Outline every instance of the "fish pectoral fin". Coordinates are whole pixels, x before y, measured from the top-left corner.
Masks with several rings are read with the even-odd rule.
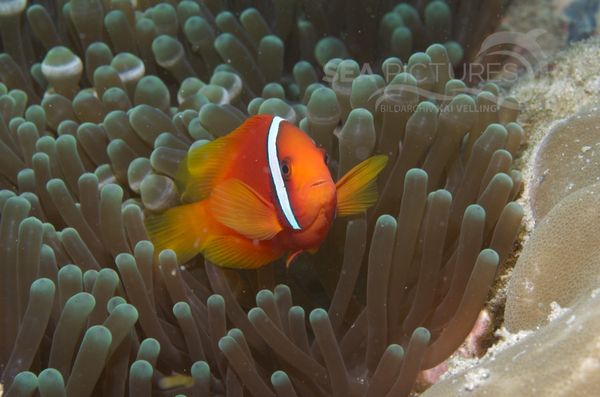
[[[207,243],[203,253],[206,259],[218,266],[230,268],[245,269],[253,269],[261,267],[277,259],[281,254],[263,245],[255,244],[251,241],[239,236],[227,235],[229,236],[217,236],[210,239]]]
[[[214,186],[219,183],[222,172],[232,160],[232,155],[250,131],[267,129],[273,117],[269,115],[259,115],[250,118],[226,135],[201,145],[195,145],[190,149],[180,165],[175,178],[176,185],[183,201],[188,203],[203,200],[209,196]]]
[[[282,230],[273,205],[260,196],[255,190],[243,182],[237,179],[229,179],[215,187],[212,192],[210,198],[210,208],[215,218],[224,225],[232,229],[250,239],[263,240],[267,240],[272,238]]]
[[[337,193],[337,216],[347,216],[362,213],[376,202],[378,196],[375,181],[377,176],[385,167],[388,161],[388,157],[384,155],[378,155],[371,157],[355,166],[336,183]]]
[[[211,191],[220,172],[223,168],[223,160],[226,156],[227,150],[231,139],[222,138],[191,148],[181,162],[175,177],[176,186],[184,202],[193,202],[202,200],[209,196]]]
[[[160,214],[151,214],[147,215],[144,221],[147,233],[154,246],[156,256],[164,249],[171,249],[175,251],[179,263],[183,264],[199,253],[202,249],[203,243],[202,234],[199,229],[204,226],[200,224],[202,217],[198,215],[198,209],[199,203],[194,203],[171,208]]]

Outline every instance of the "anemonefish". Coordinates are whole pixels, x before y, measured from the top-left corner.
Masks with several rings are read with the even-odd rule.
[[[268,115],[258,115],[250,118],[229,134],[201,146],[193,147],[182,161],[176,176],[176,185],[184,204],[167,210],[160,214],[151,214],[146,217],[145,226],[157,252],[167,249],[174,250],[181,264],[201,253],[206,259],[222,267],[251,269],[259,268],[287,254],[287,265],[303,250],[314,254],[325,238],[335,217],[362,213],[377,200],[375,178],[387,163],[387,156],[374,156],[357,165],[335,184],[328,169],[326,153],[315,145],[312,139],[294,125],[279,117]]]

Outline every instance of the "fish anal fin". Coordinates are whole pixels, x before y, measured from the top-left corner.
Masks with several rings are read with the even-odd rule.
[[[214,217],[224,225],[232,229],[250,239],[265,240],[271,239],[282,230],[274,207],[252,188],[243,182],[237,179],[229,179],[214,187],[210,197],[210,208]]]
[[[203,215],[202,207],[205,203],[194,203],[171,208],[160,214],[147,214],[144,222],[149,237],[155,248],[155,253],[158,255],[162,250],[171,249],[175,251],[179,264],[184,263],[191,259],[202,251],[205,242],[207,238],[208,232],[202,223]]]
[[[204,253],[205,258],[214,263],[222,267],[242,269],[255,269],[263,266],[277,259],[281,254],[273,249],[264,245],[256,244],[241,236],[227,235],[225,236],[217,236],[212,238],[207,242]]]
[[[337,206],[336,208],[338,216],[348,216],[358,214],[365,211],[377,201],[377,189],[375,181],[377,176],[385,167],[389,158],[383,154],[371,157],[355,166],[336,183],[337,193]]]

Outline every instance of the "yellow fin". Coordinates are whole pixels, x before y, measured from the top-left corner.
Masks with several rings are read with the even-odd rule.
[[[286,260],[286,264],[285,262],[286,268],[289,268],[292,263],[294,262],[296,258],[304,252],[303,250],[299,250],[289,254]]]
[[[217,265],[223,267],[243,269],[253,269],[261,267],[277,259],[281,254],[263,245],[255,244],[251,241],[239,236],[227,235],[229,236],[218,236],[210,239],[206,245],[204,252],[205,258]]]
[[[180,164],[175,179],[176,185],[181,196],[182,201],[187,202],[193,202],[202,200],[208,196],[216,181],[225,161],[226,155],[228,151],[229,141],[228,137],[223,137],[207,143],[191,148]]]
[[[199,212],[200,203],[194,203],[171,208],[160,214],[150,214],[146,216],[144,223],[149,237],[155,248],[155,254],[158,255],[162,250],[169,249],[173,249],[176,253],[178,261],[181,264],[186,262],[192,258],[200,252],[206,239],[207,231],[201,223],[203,216]]]
[[[375,203],[377,199],[377,192],[375,180],[377,176],[385,167],[388,161],[388,157],[384,155],[376,155],[360,163],[354,167],[336,183],[337,193],[337,216],[346,216],[358,214],[363,212]]]
[[[243,182],[237,179],[230,179],[214,187],[210,197],[210,208],[214,216],[219,222],[245,236],[250,239],[265,240],[271,239],[283,229],[279,222],[274,207],[249,186]]]
[[[166,390],[171,389],[182,387],[189,387],[193,386],[194,381],[192,377],[185,375],[180,374],[171,375],[165,376],[159,379],[158,383],[158,387],[162,390]]]

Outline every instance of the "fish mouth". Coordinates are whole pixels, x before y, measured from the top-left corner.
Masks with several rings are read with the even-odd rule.
[[[312,184],[311,183],[311,187],[315,187],[326,183],[328,181],[325,179],[321,179],[317,181]]]

